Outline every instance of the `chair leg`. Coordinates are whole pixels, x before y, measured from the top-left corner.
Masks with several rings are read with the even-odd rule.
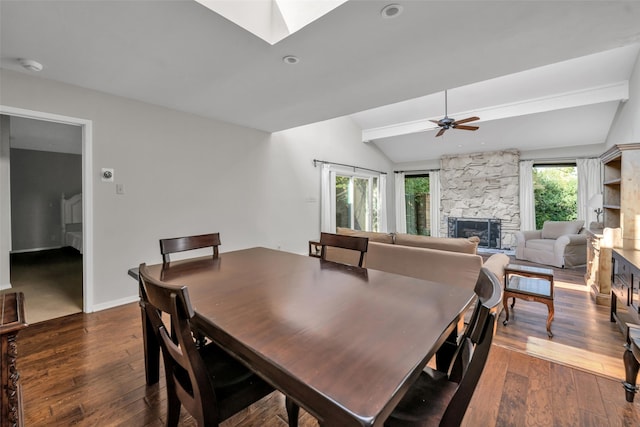
[[[166,422],[167,427],[177,427],[179,422],[180,415],[181,403],[175,392],[175,389],[171,390],[167,383],[167,424]]]
[[[299,406],[292,400],[287,396],[285,400],[285,405],[287,413],[288,419],[288,423],[289,427],[297,427],[298,425],[299,410]]]
[[[638,386],[636,385],[637,377],[640,367],[640,363],[634,356],[628,344],[627,343],[626,348],[624,353],[623,358],[625,369],[625,381],[622,382],[625,390],[625,397],[627,402],[633,402],[635,393],[638,391]]]

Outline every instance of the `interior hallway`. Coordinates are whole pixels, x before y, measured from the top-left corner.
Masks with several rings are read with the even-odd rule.
[[[83,308],[83,271],[82,254],[70,247],[66,248],[11,254],[11,280],[12,288],[3,292],[23,292],[25,297],[25,315],[28,323],[32,324],[76,313],[82,312]]]

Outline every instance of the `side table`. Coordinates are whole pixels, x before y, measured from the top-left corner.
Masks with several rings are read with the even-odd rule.
[[[547,333],[549,337],[553,337],[551,330],[551,324],[554,317],[554,286],[553,269],[513,264],[509,264],[504,268],[505,280],[503,298],[503,305],[506,315],[503,325],[507,325],[509,320],[508,297],[512,298],[511,308],[513,309],[516,298],[542,303],[548,306],[548,315],[546,325]]]

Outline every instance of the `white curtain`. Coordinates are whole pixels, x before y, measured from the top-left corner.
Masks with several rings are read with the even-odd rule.
[[[521,222],[520,227],[520,231],[535,230],[535,209],[533,185],[533,160],[520,161],[520,173],[519,177],[520,193],[520,218]]]
[[[405,189],[405,174],[402,172],[395,172],[395,205],[396,227],[396,233],[406,233],[406,222]]]
[[[378,193],[379,191],[378,206],[379,211],[378,214],[378,232],[387,232],[388,227],[387,226],[387,183],[386,185],[387,178],[387,174],[380,174],[378,182]]]
[[[588,206],[589,200],[595,195],[601,192],[601,170],[602,168],[600,159],[594,158],[589,159],[576,159],[577,171],[577,218],[585,220],[585,227],[589,227],[590,222],[598,220],[594,209]]]
[[[322,164],[321,173],[321,216],[320,221],[321,231],[324,232],[334,233],[336,229],[334,209],[331,204],[335,204],[335,172],[331,168],[331,164]]]
[[[440,199],[441,199],[439,171],[430,171],[429,176],[430,182],[429,186],[430,194],[430,210],[431,232],[431,236],[440,237]]]

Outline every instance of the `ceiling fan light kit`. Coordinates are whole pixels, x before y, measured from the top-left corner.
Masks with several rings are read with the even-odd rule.
[[[445,90],[445,115],[442,119],[438,120],[429,120],[436,124],[441,128],[436,135],[436,137],[442,136],[446,130],[451,129],[456,129],[474,131],[480,128],[478,126],[468,125],[464,125],[462,124],[474,121],[479,120],[479,117],[474,116],[463,119],[458,120],[448,117],[447,107],[447,90]]]

